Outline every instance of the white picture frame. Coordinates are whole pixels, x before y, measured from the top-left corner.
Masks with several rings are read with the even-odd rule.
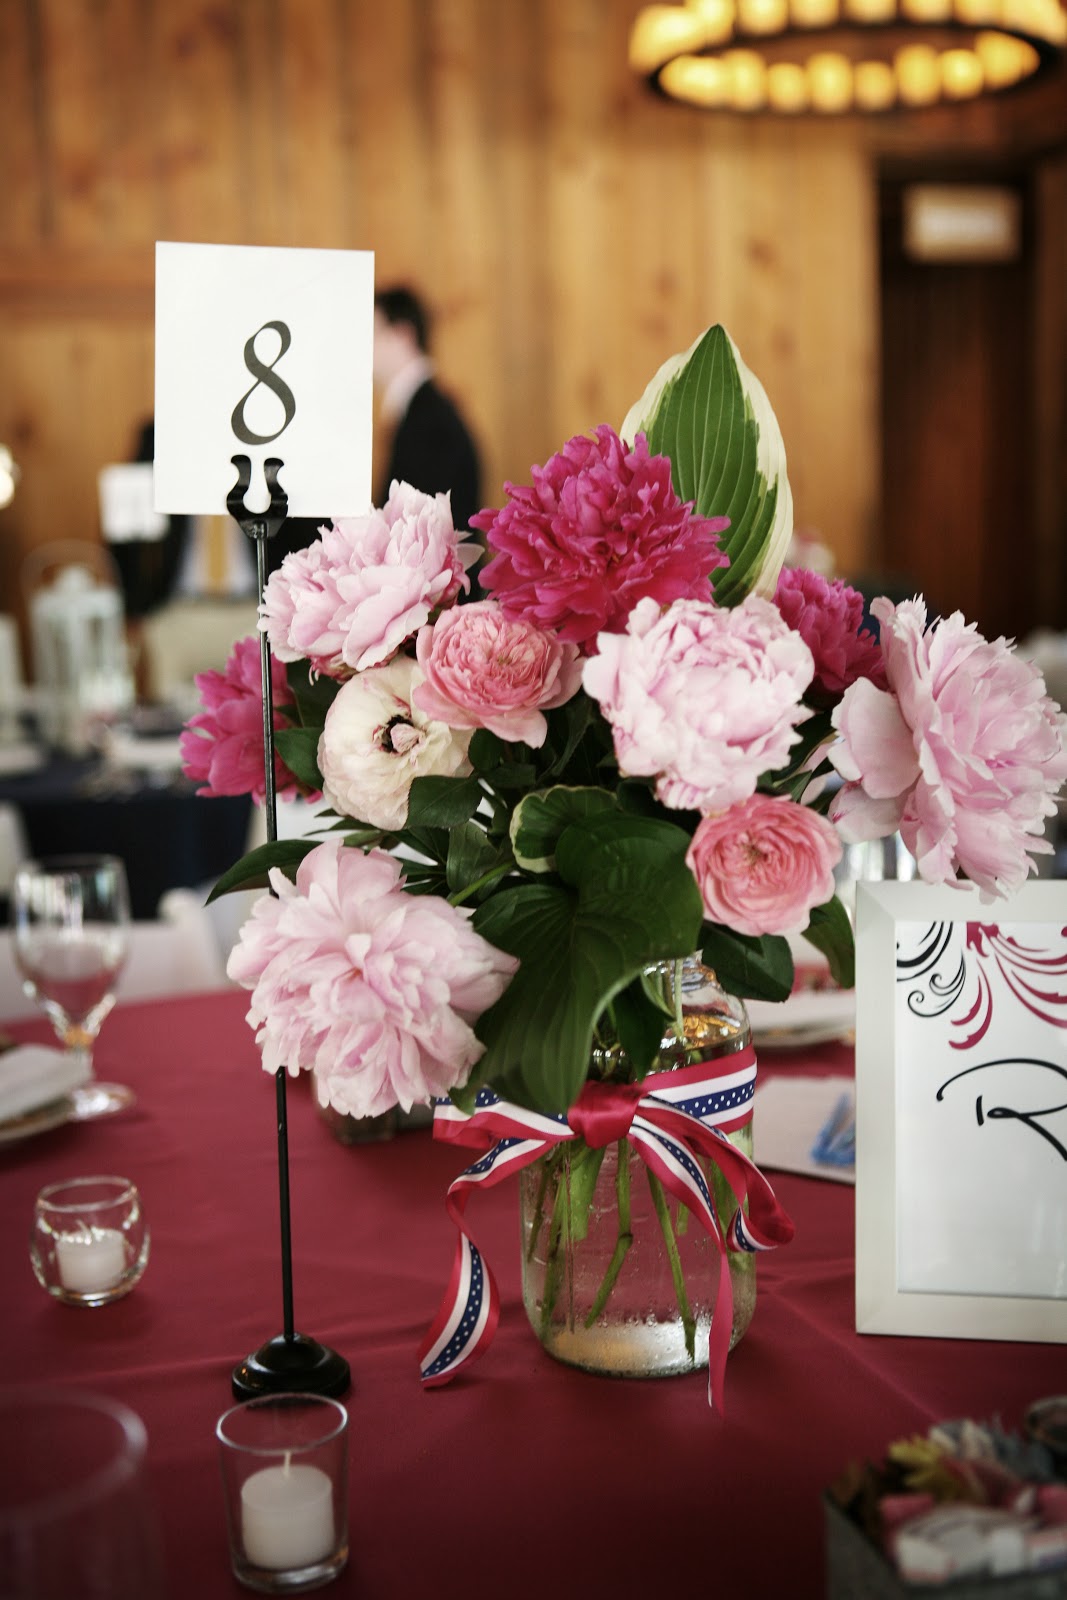
[[[917,882],[862,883],[857,890],[856,1165],[856,1328],[860,1333],[1067,1342],[1067,883],[1037,879],[1008,900],[984,905],[974,887],[932,886]]]

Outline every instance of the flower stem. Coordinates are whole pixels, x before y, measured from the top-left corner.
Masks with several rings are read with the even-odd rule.
[[[616,1195],[618,1223],[618,1231],[613,1254],[584,1323],[587,1329],[593,1326],[603,1309],[614,1287],[626,1255],[632,1243],[629,1149],[628,1141],[624,1138],[617,1143]]]
[[[458,906],[480,890],[513,870],[514,862],[509,860],[494,867],[473,881],[464,888],[449,896],[449,903],[454,906]]]
[[[532,1221],[530,1226],[525,1259],[530,1263],[534,1258],[537,1245],[544,1222],[545,1197],[551,1174],[553,1169],[548,1159],[544,1159],[540,1164],[539,1180]]]
[[[541,1338],[547,1334],[560,1289],[564,1265],[563,1252],[569,1242],[569,1188],[566,1170],[558,1170],[558,1174],[549,1229],[541,1307]]]
[[[660,1225],[671,1270],[675,1293],[683,1325],[686,1351],[691,1361],[695,1360],[695,1319],[689,1304],[677,1243],[671,1223],[669,1209],[660,1181],[650,1169],[646,1169],[650,1192]]]

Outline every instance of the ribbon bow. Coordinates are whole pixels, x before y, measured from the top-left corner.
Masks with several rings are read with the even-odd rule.
[[[588,1082],[567,1116],[539,1113],[500,1099],[491,1089],[479,1090],[473,1113],[466,1114],[447,1101],[437,1102],[433,1136],[447,1142],[481,1149],[486,1152],[455,1179],[447,1192],[446,1207],[459,1232],[450,1281],[436,1316],[419,1349],[421,1378],[428,1387],[444,1384],[489,1346],[499,1319],[499,1296],[493,1276],[466,1228],[464,1214],[469,1197],[480,1187],[492,1187],[562,1143],[579,1137],[595,1148],[625,1137],[668,1191],[693,1213],[716,1242],[720,1253],[719,1285],[709,1339],[709,1403],[722,1412],[725,1368],[732,1328],[733,1296],[727,1250],[763,1251],[790,1241],[795,1227],[755,1164],[726,1137],[751,1121],[756,1070],[756,1053],[749,1047],[740,1052],[651,1077],[631,1086]],[[697,1157],[714,1161],[733,1193],[738,1207],[724,1232]]]

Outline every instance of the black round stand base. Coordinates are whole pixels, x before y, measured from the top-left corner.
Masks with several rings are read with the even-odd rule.
[[[289,1392],[312,1393],[337,1398],[350,1388],[350,1371],[348,1363],[342,1356],[311,1338],[298,1334],[287,1336],[283,1334],[271,1339],[234,1368],[232,1375],[232,1390],[238,1400],[251,1399],[265,1394]]]

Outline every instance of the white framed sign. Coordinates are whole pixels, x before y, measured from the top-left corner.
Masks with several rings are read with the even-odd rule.
[[[935,887],[916,882],[860,884],[857,891],[856,1184],[856,1325],[859,1332],[1067,1342],[1067,882],[1039,879],[1004,902],[984,905],[974,887]]]
[[[266,510],[269,498],[261,464],[273,456],[285,463],[278,476],[292,516],[330,517],[364,514],[371,502],[373,302],[373,253],[356,251],[157,242],[156,249],[156,324],[154,506],[159,513],[222,514],[237,475],[230,458],[243,453],[252,461],[252,479],[245,503],[250,512]]]

